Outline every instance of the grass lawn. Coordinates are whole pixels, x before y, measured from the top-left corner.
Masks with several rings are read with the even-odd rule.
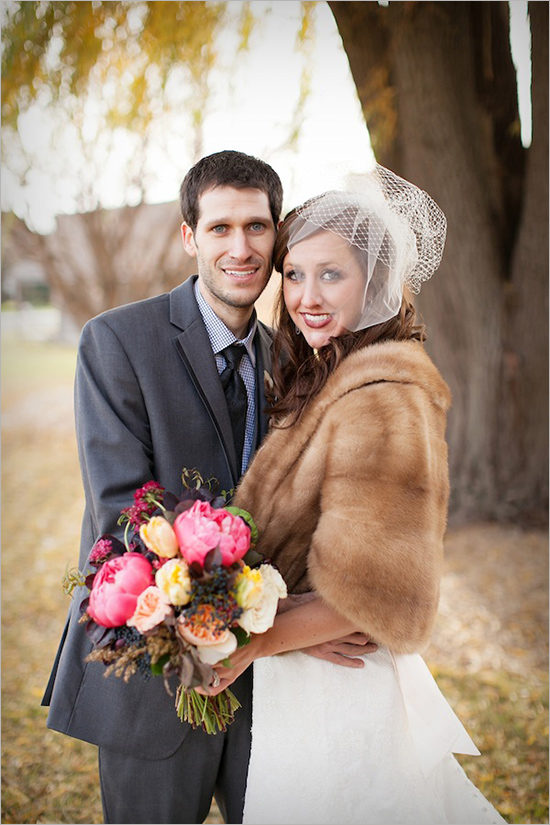
[[[52,381],[56,383],[73,382],[76,357],[76,349],[72,346],[59,344],[22,341],[12,336],[2,336],[2,350],[1,373],[3,385],[2,390],[2,395],[18,389],[30,389],[29,382],[33,385],[47,386]]]
[[[46,730],[46,710],[39,705],[64,623],[68,597],[63,594],[60,581],[67,565],[76,566],[83,501],[72,419],[72,388],[75,348],[6,340],[2,354],[2,560],[2,823],[102,823],[95,747]],[[482,752],[482,757],[458,757],[468,774],[510,823],[548,823],[548,668],[527,662],[524,669],[479,667],[475,672],[450,659],[428,661],[437,681]],[[470,614],[455,617],[469,644],[483,647],[484,639],[474,639]],[[535,638],[547,650],[547,627],[540,631],[534,616]],[[214,806],[207,822],[222,822]],[[521,534],[517,552],[521,552]]]

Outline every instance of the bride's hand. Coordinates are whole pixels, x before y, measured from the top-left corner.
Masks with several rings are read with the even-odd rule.
[[[260,654],[260,644],[261,636],[252,636],[250,642],[238,649],[229,657],[231,667],[224,667],[220,662],[214,666],[214,670],[217,674],[220,681],[216,686],[212,685],[207,688],[194,688],[200,693],[207,695],[214,696],[220,693],[234,682]]]

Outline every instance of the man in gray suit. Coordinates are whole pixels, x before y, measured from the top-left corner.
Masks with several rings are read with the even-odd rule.
[[[282,187],[278,175],[265,162],[232,150],[204,157],[187,173],[180,190],[184,249],[198,260],[198,274],[166,294],[104,312],[84,325],[79,346],[75,386],[76,432],[86,501],[79,564],[86,571],[89,551],[99,535],[120,532],[116,524],[120,511],[131,503],[134,490],[154,479],[175,494],[182,492],[181,469],[197,468],[205,478],[216,477],[222,491],[234,488],[254,451],[266,432],[264,372],[270,368],[271,335],[255,316],[254,305],[271,275],[271,256],[282,203]],[[75,596],[42,705],[50,705],[48,727],[99,746],[99,768],[105,823],[203,823],[214,795],[226,822],[241,822],[250,745],[252,670],[245,671],[232,688],[243,706],[226,732],[210,735],[179,721],[162,679],[133,677],[128,683],[114,676],[105,679],[102,664],[84,662],[92,646],[78,618],[83,592]],[[245,347],[238,367],[248,398],[242,458],[238,455],[221,376],[228,363],[222,350],[237,341]],[[342,654],[366,651],[337,642],[316,654],[353,666]]]

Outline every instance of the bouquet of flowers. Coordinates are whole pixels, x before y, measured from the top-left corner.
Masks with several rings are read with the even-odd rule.
[[[273,625],[279,599],[286,597],[286,587],[280,573],[253,549],[258,534],[250,513],[227,505],[225,497],[212,493],[212,480],[205,483],[197,471],[182,471],[186,492],[178,499],[153,480],[134,492],[134,503],[122,511],[118,524],[125,524],[124,541],[107,534],[96,540],[88,559],[95,572],[68,577],[64,586],[69,594],[76,584],[85,584],[91,592],[81,605],[82,617],[94,646],[87,660],[104,662],[110,672],[127,680],[137,672],[145,676],[161,675],[170,694],[169,676],[177,675],[176,709],[180,719],[211,733],[227,728],[240,704],[229,688],[214,697],[199,693],[193,688],[210,686],[215,675],[213,665],[228,658],[237,647],[248,643],[251,633],[263,633]]]

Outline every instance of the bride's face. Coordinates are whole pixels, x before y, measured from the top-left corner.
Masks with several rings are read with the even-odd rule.
[[[320,231],[297,243],[289,250],[283,262],[283,291],[285,303],[292,320],[312,348],[319,349],[327,344],[331,337],[338,337],[346,331],[354,328],[361,314],[365,295],[366,277],[351,245],[337,235],[329,231]]]

